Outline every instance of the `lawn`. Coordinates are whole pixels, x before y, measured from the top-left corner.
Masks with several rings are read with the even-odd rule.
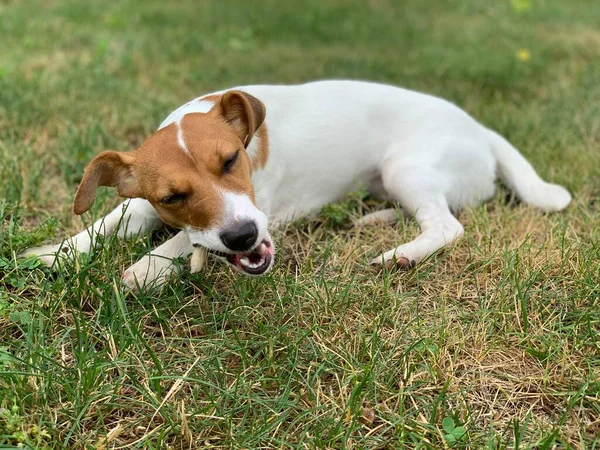
[[[42,449],[179,448],[194,449],[383,448],[600,449],[600,2],[594,0],[459,0],[153,1],[2,0],[0,8],[0,446]],[[280,250],[275,270],[265,278],[249,279],[212,260],[202,273],[177,277],[162,290],[133,295],[120,287],[120,273],[166,236],[167,231],[124,243],[108,238],[93,255],[81,255],[72,267],[56,273],[16,256],[27,247],[67,237],[120,202],[113,191],[104,187],[92,211],[79,219],[70,206],[85,165],[102,149],[134,150],[172,110],[195,96],[226,87],[255,83],[294,83],[323,78],[370,79],[428,92],[453,101],[520,148],[544,178],[564,185],[575,195],[572,205],[562,213],[544,214],[519,203],[501,186],[493,202],[460,213],[466,238],[407,272],[375,274],[367,263],[381,252],[417,236],[416,223],[351,229],[351,220],[362,211],[383,206],[358,195],[324,209],[319,218],[293,223],[274,233]]]

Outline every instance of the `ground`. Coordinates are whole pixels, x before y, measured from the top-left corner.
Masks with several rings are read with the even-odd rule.
[[[77,448],[227,448],[250,449],[318,448],[361,449],[386,448],[591,449],[600,446],[600,306],[600,3],[596,1],[522,0],[483,2],[476,0],[374,0],[107,2],[5,0],[0,2],[0,317],[0,446],[22,445],[38,449]],[[492,202],[460,213],[466,237],[409,272],[375,274],[368,265],[370,258],[418,234],[415,223],[352,229],[349,223],[364,210],[384,207],[358,194],[325,209],[317,219],[292,224],[274,233],[279,246],[278,263],[269,277],[249,279],[212,260],[203,273],[178,277],[161,291],[132,295],[119,284],[120,273],[164,237],[164,233],[123,243],[109,238],[95,254],[56,274],[17,256],[25,248],[69,236],[118,203],[115,192],[104,188],[91,214],[73,215],[70,204],[86,163],[102,149],[135,149],[173,109],[197,95],[230,86],[254,83],[292,83],[323,78],[356,78],[392,83],[442,96],[458,104],[487,126],[499,131],[521,150],[545,179],[565,185],[575,196],[572,205],[563,213],[545,214],[518,203],[502,186]]]

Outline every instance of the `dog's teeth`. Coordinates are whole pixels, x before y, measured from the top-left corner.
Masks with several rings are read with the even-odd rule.
[[[264,253],[266,251],[266,247],[265,243],[261,243],[259,247],[259,251],[260,253]]]
[[[246,266],[250,266],[250,261],[247,257],[243,257],[241,258],[240,259],[240,263]]]

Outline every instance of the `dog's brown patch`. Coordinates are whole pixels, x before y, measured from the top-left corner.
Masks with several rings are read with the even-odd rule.
[[[258,99],[238,91],[230,91],[222,96],[213,96],[215,104],[208,113],[191,113],[158,131],[144,142],[138,151],[126,153],[105,152],[94,159],[89,165],[76,196],[74,208],[78,215],[91,207],[97,186],[117,186],[121,196],[145,198],[153,205],[164,222],[175,227],[189,226],[198,229],[206,229],[218,223],[223,209],[222,192],[230,192],[247,195],[254,203],[255,199],[251,178],[253,163],[244,147],[260,127],[265,116],[264,106]],[[224,163],[237,154],[235,161],[227,170]],[[267,151],[263,148],[260,155]]]
[[[131,171],[131,165],[135,158],[134,156],[135,152],[126,152],[120,153],[113,151],[104,151],[95,158],[86,168],[81,182],[75,196],[73,208],[76,214],[81,214],[86,211],[93,205],[96,191],[99,186],[106,186],[117,187],[119,194],[124,197],[136,197],[140,196],[140,192],[134,176]]]
[[[259,140],[258,147],[256,153],[253,158],[252,164],[253,170],[261,169],[265,167],[269,156],[269,138],[268,129],[266,124],[264,122],[258,130],[256,134]]]

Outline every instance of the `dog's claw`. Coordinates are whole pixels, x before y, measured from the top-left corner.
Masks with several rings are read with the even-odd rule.
[[[406,257],[401,256],[397,258],[388,259],[384,261],[382,257],[376,258],[370,262],[371,266],[375,268],[381,272],[385,267],[385,270],[401,269],[406,270],[414,268],[416,265],[416,261],[413,259],[409,259]]]

